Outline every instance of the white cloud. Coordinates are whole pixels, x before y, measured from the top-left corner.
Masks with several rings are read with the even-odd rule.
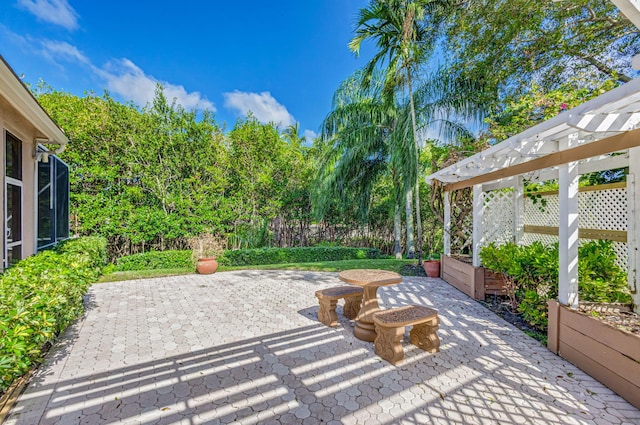
[[[43,40],[41,43],[44,49],[43,54],[54,61],[55,58],[62,59],[69,61],[76,61],[84,64],[91,65],[89,59],[74,46],[66,42],[62,41]]]
[[[142,105],[152,102],[155,94],[156,83],[160,83],[164,89],[164,93],[170,103],[174,100],[186,109],[207,109],[213,112],[216,110],[214,104],[205,98],[198,92],[189,92],[181,85],[172,84],[165,81],[160,81],[144,73],[144,71],[127,58],[117,60],[113,60],[104,68],[96,72],[107,81],[107,88],[125,98],[130,99],[139,104]]]
[[[277,102],[275,98],[268,92],[256,93],[236,91],[229,93],[224,93],[226,107],[236,110],[245,115],[251,112],[261,122],[265,123],[272,122],[276,124],[280,127],[285,127],[294,123],[295,119],[287,110],[285,106]]]
[[[214,104],[197,92],[187,92],[184,86],[158,80],[147,74],[130,60],[125,58],[114,60],[108,63],[102,68],[95,66],[77,47],[62,41],[45,40],[40,42],[43,48],[43,55],[57,64],[56,60],[61,60],[80,63],[87,66],[97,75],[105,81],[109,90],[125,99],[133,101],[142,106],[152,102],[155,95],[156,84],[160,83],[163,87],[165,96],[170,103],[174,100],[188,110],[193,109],[216,111]]]
[[[318,136],[319,135],[315,132],[311,130],[307,129],[305,129],[303,133],[303,135],[305,139],[307,144],[311,145],[313,142]]]
[[[67,0],[18,0],[18,6],[25,9],[34,15],[40,20],[61,26],[70,31],[78,28],[78,15],[74,9],[69,5]]]

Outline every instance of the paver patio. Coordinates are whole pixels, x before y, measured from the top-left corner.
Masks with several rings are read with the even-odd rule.
[[[329,328],[317,322],[316,290],[340,284],[335,273],[284,271],[237,271],[204,276],[194,275],[93,285],[87,298],[88,308],[84,318],[76,323],[50,353],[45,366],[36,375],[6,423],[11,425],[124,423],[131,424],[269,423],[314,424],[516,424],[640,424],[640,412],[595,380],[439,279],[406,277],[402,284],[378,290],[382,308],[415,303],[438,309],[441,323],[438,333],[442,342],[440,353],[430,354],[405,343],[405,361],[396,368],[375,355],[372,344],[354,338],[353,323],[341,316],[339,328]]]

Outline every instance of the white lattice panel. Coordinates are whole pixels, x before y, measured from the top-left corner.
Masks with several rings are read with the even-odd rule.
[[[613,230],[627,230],[627,199],[626,188],[616,188],[616,189],[579,192],[579,220],[581,228]]]
[[[494,242],[500,244],[513,241],[513,220],[514,202],[513,200],[514,194],[513,190],[500,189],[483,193],[484,216],[483,219],[483,236],[485,245]]]
[[[558,195],[549,195],[537,199],[533,199],[529,197],[525,197],[525,211],[524,216],[526,225],[558,227],[559,207],[559,200]]]
[[[622,270],[627,271],[628,263],[628,247],[627,243],[617,242],[613,242],[613,248],[617,255],[616,263]]]
[[[627,231],[627,201],[626,188],[616,188],[614,189],[600,190],[579,192],[579,228],[584,229],[617,230]],[[535,200],[528,197],[525,198],[525,225],[558,227],[559,207],[559,198],[557,194],[551,194]],[[627,267],[628,252],[626,243],[613,242],[613,247],[617,254],[617,263],[624,271]],[[547,244],[558,242],[558,236],[529,233],[525,233],[524,243],[529,244],[535,240]],[[586,243],[589,239],[580,239],[579,244]]]

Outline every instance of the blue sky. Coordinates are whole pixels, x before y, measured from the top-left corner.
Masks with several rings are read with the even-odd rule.
[[[333,93],[342,80],[367,62],[367,50],[357,59],[346,47],[352,36],[358,10],[366,5],[367,0],[299,0],[251,1],[194,0],[181,2],[162,0],[152,2],[111,0],[107,1],[55,0],[4,0],[0,8],[0,53],[26,82],[35,83],[41,78],[54,88],[80,95],[89,90],[101,95],[106,88],[114,98],[123,101],[131,100],[142,106],[152,98],[156,80],[164,84],[167,97],[176,98],[186,109],[214,109],[217,122],[226,122],[227,129],[250,110],[263,122],[273,121],[283,126],[299,121],[301,132],[312,137],[330,108]]]

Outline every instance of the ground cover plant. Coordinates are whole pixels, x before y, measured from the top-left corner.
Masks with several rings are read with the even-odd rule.
[[[4,392],[14,380],[25,373],[40,361],[43,353],[57,336],[83,311],[83,298],[90,284],[97,280],[105,263],[106,255],[106,239],[98,237],[86,237],[67,241],[54,250],[45,251],[22,260],[5,272],[0,279],[0,393]]]

